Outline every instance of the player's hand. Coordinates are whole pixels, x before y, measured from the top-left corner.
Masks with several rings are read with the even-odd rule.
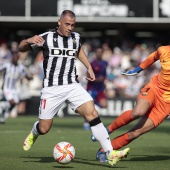
[[[139,74],[136,72],[133,71],[135,70],[130,70],[126,72],[121,72],[122,75],[133,76]]]
[[[95,75],[91,67],[87,70],[87,75],[86,79],[90,81],[94,81],[95,79]]]
[[[27,39],[27,42],[30,44],[35,44],[39,46],[42,46],[44,42],[44,39],[40,36],[36,35],[32,37]]]
[[[137,75],[139,72],[143,70],[140,66],[136,67],[135,69],[127,71],[128,72],[121,72],[122,75],[126,75],[131,76]]]

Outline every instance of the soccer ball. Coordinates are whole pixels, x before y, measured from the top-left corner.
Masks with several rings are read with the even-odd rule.
[[[60,142],[56,144],[53,150],[53,156],[56,162],[63,164],[66,164],[70,162],[74,159],[75,155],[75,149],[73,145],[67,142]]]

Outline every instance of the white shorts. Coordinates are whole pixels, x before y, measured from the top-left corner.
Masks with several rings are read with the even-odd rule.
[[[4,96],[7,101],[14,100],[14,101],[16,104],[19,103],[19,95],[17,91],[18,90],[4,90],[3,92]]]
[[[71,109],[75,111],[79,106],[89,101],[93,100],[89,93],[84,89],[80,83],[73,83],[73,84],[57,86],[47,87],[43,88],[41,92],[41,100],[39,110],[39,118],[42,119],[51,119],[57,114],[59,110],[65,102],[66,101],[68,102],[68,106],[72,108]]]

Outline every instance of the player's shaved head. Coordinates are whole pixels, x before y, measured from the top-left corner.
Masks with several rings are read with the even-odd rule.
[[[60,19],[58,21],[58,28],[57,32],[61,35],[67,37],[68,37],[72,34],[71,33],[75,26],[75,20],[76,18],[74,13],[70,10],[64,10],[61,14]]]
[[[75,18],[75,16],[74,12],[70,11],[72,10],[64,10],[61,14],[60,19],[61,17],[61,19],[67,15],[72,18]]]

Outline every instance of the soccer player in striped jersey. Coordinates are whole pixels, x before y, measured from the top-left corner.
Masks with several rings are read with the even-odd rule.
[[[89,123],[91,127],[92,132],[101,144],[105,151],[110,165],[115,165],[120,159],[128,154],[129,148],[126,149],[121,152],[119,151],[113,150],[109,136],[95,109],[92,97],[89,94],[81,85],[78,81],[78,77],[76,74],[76,68],[75,63],[77,58],[84,64],[87,69],[88,74],[87,76],[87,80],[93,81],[95,80],[95,76],[91,66],[81,46],[81,39],[79,34],[73,31],[75,24],[75,15],[71,10],[66,10],[62,12],[62,13],[58,21],[58,28],[48,32],[38,35],[32,37],[21,41],[19,45],[19,50],[22,52],[28,51],[32,48],[39,48],[43,51],[44,59],[43,63],[44,73],[43,88],[41,92],[41,100],[39,110],[39,120],[35,122],[31,131],[27,137],[24,142],[23,149],[26,151],[30,149],[39,135],[46,134],[50,129],[52,125],[54,116],[62,106],[66,100],[68,101],[68,105],[76,112],[86,118]]]
[[[3,71],[4,75],[3,78],[3,82],[2,89],[4,98],[3,99],[8,102],[3,102],[3,104],[1,106],[1,117],[0,122],[3,123],[5,122],[5,117],[6,119],[5,113],[9,114],[16,104],[18,104],[19,100],[19,96],[17,88],[17,85],[18,81],[25,77],[26,78],[30,80],[32,79],[32,76],[27,72],[25,67],[23,64],[19,64],[18,62],[19,58],[19,52],[17,51],[11,51],[12,57],[12,61],[10,62],[8,62],[0,66],[0,71]]]
[[[135,69],[120,73],[123,75],[130,76],[136,75],[143,70],[147,68],[157,61],[159,61],[161,65],[161,69],[160,73],[152,77],[150,81],[146,86],[142,88],[140,93],[137,98],[136,104],[133,110],[128,110],[124,112],[111,123],[107,128],[108,133],[110,134],[121,127],[124,126],[137,119],[140,119],[135,126],[125,133],[117,137],[112,140],[112,145],[114,149],[119,149],[127,145],[131,142],[136,139],[140,136],[148,132],[157,127],[169,116],[170,112],[170,45],[162,46],[152,53],[137,67]],[[105,155],[104,150],[100,149],[97,153],[98,158],[101,156]],[[92,138],[93,142],[94,140],[93,136]]]

